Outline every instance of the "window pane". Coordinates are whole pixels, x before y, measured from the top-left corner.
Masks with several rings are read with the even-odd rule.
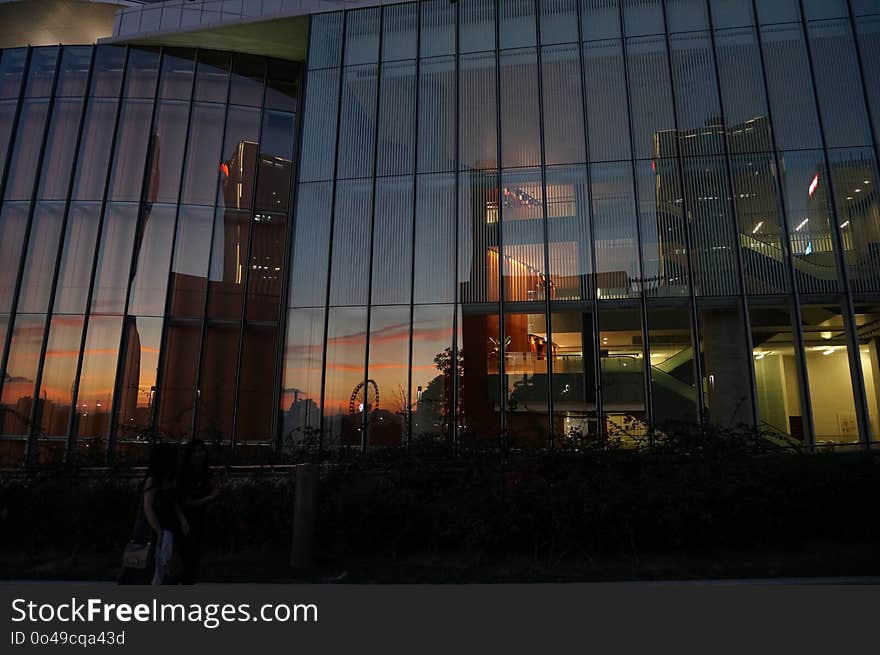
[[[854,40],[848,21],[834,21],[809,24],[810,45],[812,49],[816,83],[827,147],[866,145],[871,143],[871,132],[866,109]]]
[[[212,205],[216,196],[216,189],[220,163],[223,133],[224,111],[223,107],[201,104],[196,104],[192,110],[191,124],[187,148],[187,157],[183,175],[183,188],[182,201],[186,203]]]
[[[385,6],[383,20],[382,61],[391,61],[416,58],[417,54],[417,37],[419,14],[419,6],[417,2]]]
[[[92,317],[88,324],[77,398],[74,432],[79,439],[96,438],[104,441],[109,436],[111,412],[122,323],[122,317]]]
[[[113,203],[106,206],[104,221],[101,231],[101,243],[98,255],[91,307],[93,313],[119,314],[124,311],[130,273],[132,250],[135,239],[138,219],[138,205],[127,203]]]
[[[86,86],[91,60],[92,46],[66,46],[63,50],[58,82],[56,88],[56,97],[85,96]]]
[[[338,183],[337,188],[333,235],[330,299],[330,305],[350,305],[365,304],[368,296],[370,267],[369,250],[371,224],[369,219],[372,205],[372,184],[370,180],[355,180]]]
[[[4,202],[0,214],[0,312],[6,314],[11,311],[25,239],[30,204],[25,202]]]
[[[283,363],[284,369],[281,396],[282,428],[282,442],[287,447],[298,445],[315,438],[321,419],[321,386],[324,334],[324,308],[294,310],[289,312]]]
[[[236,443],[260,442],[267,443],[273,442],[275,390],[275,364],[277,356],[277,326],[249,326],[245,328],[239,386],[238,409],[236,424]]]
[[[113,133],[112,128],[117,116],[117,101],[113,99],[100,99],[90,98],[84,119],[74,179],[73,198],[79,200],[103,200],[108,166],[110,162]]]
[[[413,311],[412,338],[412,383],[409,399],[412,416],[412,435],[413,439],[450,438],[452,426],[453,384],[453,362],[452,349],[454,307],[450,305],[414,306]]]
[[[337,123],[337,108],[339,93],[339,72],[336,68],[311,72],[308,77],[304,111],[300,160],[300,180],[304,182],[332,179],[334,175]]]
[[[170,286],[171,299],[170,313],[175,316],[201,317],[204,313],[205,296],[209,269],[209,260],[214,212],[212,208],[183,206],[179,212]]]
[[[246,317],[249,321],[278,321],[281,300],[281,282],[285,273],[283,269],[284,252],[286,248],[286,214],[276,213],[255,214],[253,221],[250,270],[248,275]]]
[[[580,0],[582,29],[582,38],[586,41],[618,37],[621,33],[619,0]]]
[[[540,129],[541,123],[538,89],[537,55],[534,49],[503,52],[500,57],[501,95],[501,129],[502,163],[504,167],[540,165],[541,161]]]
[[[118,435],[121,440],[134,439],[142,432],[148,431],[151,426],[156,393],[157,373],[163,322],[161,318],[138,317],[130,316],[125,319],[125,343],[126,351],[122,360],[123,370],[120,382],[120,397],[118,405]]]
[[[837,266],[831,229],[831,198],[828,192],[828,177],[821,151],[781,152],[782,185],[789,217],[789,241],[798,287],[801,293],[816,293],[836,291],[839,287]]]
[[[727,127],[729,148],[732,153],[772,151],[772,140],[763,83],[760,52],[753,29],[724,31],[716,35],[716,46],[718,53],[718,63]]]
[[[168,327],[163,348],[167,364],[163,367],[159,385],[159,407],[157,425],[160,432],[169,437],[181,439],[192,433],[193,408],[196,397],[196,379],[200,344],[201,324],[171,323]]]
[[[404,177],[382,178],[377,180],[373,234],[372,277],[371,304],[376,305],[409,303],[411,299],[412,277],[413,191],[413,177]]]
[[[553,346],[549,341],[545,313],[534,314],[505,314],[505,353],[506,429],[512,446],[542,448],[548,444],[548,361],[552,354]]]
[[[760,429],[775,441],[780,436],[789,436],[801,443],[805,442],[804,419],[801,398],[800,375],[792,330],[793,320],[788,307],[780,306],[753,306],[749,310],[760,424]]]
[[[99,202],[76,202],[71,204],[69,210],[54,302],[53,312],[63,314],[84,314],[87,308],[87,299],[90,286],[92,269],[98,234],[98,228],[100,220],[101,206]]]
[[[650,160],[636,163],[636,173],[642,246],[642,283],[645,295],[654,296],[688,296],[690,278],[687,245],[687,226],[682,209],[682,193],[676,161],[671,159]]]
[[[684,159],[684,182],[686,207],[689,214],[692,233],[693,262],[695,269],[693,273],[697,295],[705,296],[737,294],[739,290],[735,237],[734,218],[731,213],[729,183],[722,158],[707,158]]]
[[[810,65],[800,25],[771,27],[762,29],[770,108],[773,116],[777,147],[781,149],[806,148],[822,146],[810,72]]]
[[[419,85],[418,168],[419,172],[449,171],[455,169],[455,128],[456,124],[455,107],[456,90],[455,71],[455,59],[445,57],[425,60],[420,63]]]
[[[158,50],[135,47],[130,49],[125,84],[125,98],[153,98],[156,91],[156,82],[158,74],[159,56]]]
[[[462,55],[459,62],[459,146],[460,168],[465,169],[491,168],[497,166],[497,132],[495,54]]]
[[[424,0],[421,4],[421,18],[420,57],[427,57],[454,54],[455,50],[455,36],[456,8],[453,3],[443,0]],[[482,35],[481,42],[486,40],[488,31]],[[464,13],[468,9],[462,8],[464,23]]]
[[[343,12],[317,14],[310,17],[311,26],[309,40],[309,51],[308,60],[310,69],[340,66],[342,40]]]
[[[558,445],[565,446],[567,440],[599,434],[596,418],[596,387],[597,381],[593,324],[591,314],[578,311],[557,311],[551,315],[552,334],[553,382],[552,390],[554,407],[553,435]]]
[[[229,82],[230,54],[213,51],[200,51],[196,75],[195,92],[195,100],[199,101],[223,103],[227,101]]]
[[[290,186],[294,146],[295,114],[265,109],[263,113],[263,121],[260,146],[258,183],[256,201],[256,210],[287,213],[291,191]]]
[[[291,307],[310,307],[323,306],[326,300],[332,200],[332,182],[301,184],[298,190],[294,240],[291,261],[289,301]]]
[[[540,22],[540,42],[545,45],[564,43],[573,43],[578,41],[578,0],[539,0]]]
[[[880,78],[880,17],[876,18],[862,19],[857,22],[856,27],[864,72],[865,80],[874,80]],[[880,142],[880,85],[868,84],[865,87],[875,130],[875,143]]]
[[[848,15],[846,0],[803,0],[804,10],[805,16],[807,20],[815,20],[843,17]]]
[[[868,406],[871,431],[871,442],[877,442],[880,438],[880,360],[878,350],[878,340],[875,334],[875,327],[880,316],[880,309],[875,306],[855,306],[855,324],[864,383]]]
[[[368,376],[367,386],[372,389],[374,384],[378,396],[374,399],[367,393],[367,443],[371,446],[398,446],[406,440],[407,432],[409,388],[408,381],[410,338],[410,306],[388,306],[373,308],[370,317],[370,330]]]
[[[237,360],[239,345],[239,324],[221,325],[208,324],[205,329],[204,348],[201,361],[200,380],[197,393],[198,404],[195,437],[208,442],[228,441],[232,438]],[[178,365],[173,361],[171,367]]]
[[[5,194],[5,200],[30,199],[32,195],[48,113],[48,99],[23,100],[21,107],[14,146],[9,163]]]
[[[877,249],[878,235],[880,228],[880,195],[876,162],[871,148],[832,150],[829,154],[836,198],[837,215],[841,239],[849,273],[850,283],[854,291],[876,291],[880,285],[880,253]]]
[[[606,161],[630,157],[630,143],[623,53],[620,41],[604,41],[585,45],[583,51],[585,80],[587,99],[587,121],[589,132],[590,161]]]
[[[666,0],[666,7],[669,32],[682,32],[703,30],[708,29],[709,25],[706,0]]]
[[[6,49],[0,52],[0,98],[17,98],[20,91],[20,86],[26,60],[27,48],[15,48],[13,49]]]
[[[51,293],[64,213],[64,202],[43,202],[36,205],[33,215],[17,308],[18,313],[46,313],[49,308],[49,298]]]
[[[622,0],[626,36],[633,36],[651,34],[659,34],[664,32],[663,0]]]
[[[350,178],[372,175],[375,143],[377,90],[377,65],[365,65],[344,69],[344,74],[339,136],[340,140],[339,147],[338,174],[339,178]]]
[[[655,425],[660,426],[696,422],[698,417],[697,392],[690,312],[686,303],[672,305],[651,303],[647,307],[647,320],[653,417]]]
[[[56,316],[51,319],[40,388],[38,395],[39,403],[37,414],[37,433],[42,436],[67,436],[73,398],[73,390],[82,334],[83,316]]]
[[[460,294],[460,301],[464,303],[495,302],[499,301],[499,229],[497,174],[493,173],[470,172],[459,176],[458,279]]]
[[[542,52],[544,141],[546,165],[556,164],[577,163],[586,161],[585,152],[583,105],[578,46],[573,45],[544,48]]]
[[[641,437],[646,430],[645,415],[645,376],[641,314],[639,309],[620,309],[601,302],[599,309],[602,399],[605,416],[604,434],[610,437],[628,440],[633,437]]]
[[[32,51],[28,69],[28,77],[25,88],[25,97],[47,97],[51,95],[53,90],[55,74],[60,48],[56,46],[36,47]]]
[[[754,24],[752,12],[752,8],[750,0],[710,0],[713,23],[715,30],[726,28],[749,26]]]
[[[6,158],[11,142],[13,124],[17,107],[17,100],[4,100],[0,102],[0,178],[4,173],[6,162]],[[2,84],[2,78],[0,78],[0,84]]]
[[[326,375],[324,397],[324,445],[332,447],[342,445],[360,445],[363,431],[364,409],[376,400],[375,386],[365,387],[366,308],[349,307],[345,308],[333,308],[329,309],[326,349]]]
[[[786,236],[779,210],[778,182],[773,157],[766,155],[742,155],[733,157],[731,162],[734,190],[734,196],[739,222],[739,237],[747,294],[788,293],[790,289],[786,258]]]
[[[346,18],[345,66],[378,62],[379,48],[379,31],[381,16],[381,7],[371,7],[371,8],[348,11]]]
[[[643,158],[676,156],[675,133],[675,115],[672,98],[669,63],[665,37],[641,37],[627,40],[627,55],[635,156]]]
[[[266,60],[262,57],[238,53],[234,55],[229,95],[229,103],[238,105],[261,106],[263,102],[263,95],[266,67]]]
[[[160,98],[186,100],[191,98],[195,65],[195,50],[166,48],[162,58],[162,67],[158,93]]]
[[[416,303],[454,302],[456,281],[455,262],[455,215],[456,207],[454,174],[418,175],[416,195],[414,273],[414,298]]]
[[[247,273],[247,257],[252,217],[250,212],[230,209],[218,209],[215,215],[209,276],[208,303],[208,317],[214,319],[224,319],[241,320],[244,295],[243,287]],[[256,267],[263,264],[255,264],[255,269],[250,271],[251,276],[257,274]]]
[[[721,111],[710,40],[705,33],[675,35],[670,38],[670,44],[680,132],[679,136],[682,154],[689,155],[720,153],[724,151],[723,128],[720,122]]]
[[[63,199],[67,197],[70,178],[82,110],[82,99],[57,99],[52,114],[52,119],[47,138],[46,150],[43,159],[38,198],[45,199]]]
[[[737,301],[732,299],[701,299],[698,306],[703,380],[702,391],[706,400],[706,412],[709,421],[716,425],[733,428],[752,426],[751,384],[749,377],[750,358],[747,348],[747,338],[741,307]]]
[[[504,299],[512,301],[529,301],[545,299],[544,219],[543,195],[541,172],[537,169],[504,171],[502,177],[503,267]]]
[[[587,187],[587,172],[585,166],[547,167],[546,176],[546,199],[548,222],[549,270],[551,299],[564,300],[578,300],[588,298],[592,295],[590,283],[592,273],[591,262],[590,211]]]
[[[796,21],[800,20],[800,5],[799,0],[755,0],[759,22],[762,24],[780,23]]]
[[[281,60],[270,59],[268,63],[267,79],[264,102],[266,108],[293,112],[298,110],[300,87],[300,65]]]
[[[149,147],[150,163],[147,171],[148,180],[145,186],[145,197],[149,202],[170,203],[178,202],[184,153],[189,107],[188,103],[168,101],[163,101],[156,107],[151,142]]]
[[[459,441],[464,445],[497,445],[500,438],[501,388],[500,368],[501,344],[499,318],[497,314],[478,313],[467,308],[459,308],[458,363],[459,368],[457,397],[459,402],[457,421]]]
[[[838,305],[817,306],[806,305],[801,308],[802,323],[810,397],[812,411],[816,445],[820,447],[832,447],[837,444],[858,442],[859,438],[852,384],[853,380],[849,360],[848,348],[841,309]]]
[[[227,112],[224,145],[221,155],[220,174],[220,183],[217,194],[217,205],[237,209],[251,209],[253,200],[255,167],[260,136],[260,109],[245,107],[230,107]]]
[[[97,45],[95,49],[95,53],[90,94],[97,97],[119,97],[126,52],[125,46],[107,45]]]
[[[399,62],[382,65],[381,79],[380,110],[376,175],[394,175],[412,172],[414,164],[415,104],[416,93],[415,62]]]
[[[600,164],[591,166],[593,202],[593,214],[596,260],[596,283],[598,298],[624,298],[638,295],[640,274],[635,205],[631,165],[627,163]]]
[[[500,22],[499,26],[500,38],[500,49],[527,47],[536,45],[536,31],[535,0],[506,0],[500,4]]]
[[[140,200],[142,183],[148,146],[151,132],[150,128],[153,102],[141,100],[129,100],[123,102],[117,132],[111,177],[109,197],[113,200]]]
[[[0,433],[7,435],[24,435],[28,433],[35,386],[35,380],[43,342],[46,319],[45,315],[29,315],[21,314],[16,317],[12,331],[5,373],[5,379],[0,400]]]
[[[135,270],[131,288],[128,313],[141,316],[162,316],[164,312],[168,277],[176,212],[176,207],[169,205],[145,205],[142,211],[142,222],[135,245],[134,258]]]

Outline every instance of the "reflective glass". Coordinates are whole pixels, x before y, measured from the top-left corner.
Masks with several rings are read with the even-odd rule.
[[[175,316],[190,317],[199,317],[203,315],[211,248],[211,237],[214,218],[213,208],[204,207],[182,206],[179,211],[170,285],[170,313]]]
[[[459,165],[462,170],[468,169],[491,168],[497,165],[497,154],[496,67],[494,54],[479,54],[475,55],[463,55],[459,60]]]
[[[455,53],[456,8],[453,3],[443,0],[423,0],[421,4],[420,57],[428,57],[451,54]],[[464,43],[464,13],[469,9],[466,5],[474,6],[495,3],[490,0],[486,2],[482,0],[471,1],[462,6],[462,39]],[[480,35],[480,40],[484,42],[490,38],[493,46],[479,49],[489,49],[494,46],[494,25],[490,22],[493,32],[486,31]],[[494,10],[489,16],[494,16]]]
[[[499,48],[503,49],[527,47],[536,45],[536,31],[535,0],[507,0],[499,3],[500,15],[499,29],[500,37]]]
[[[859,45],[865,80],[874,80],[880,78],[880,17],[873,17],[859,20],[856,24],[857,37]],[[880,143],[880,85],[872,84],[866,84],[865,89],[870,109],[875,132],[875,143]]]
[[[544,253],[544,211],[542,178],[540,169],[505,170],[502,175],[501,205],[503,254],[502,279],[505,300],[514,301],[544,300],[546,296],[546,267]]]
[[[67,436],[71,410],[73,402],[73,392],[83,326],[83,316],[54,316],[50,323],[41,381],[38,395],[39,401],[36,423],[38,434],[42,436]]]
[[[378,148],[376,156],[376,174],[380,176],[411,173],[414,165],[415,147],[414,139],[415,133],[416,66],[414,62],[395,62],[382,65],[381,74],[382,81],[379,102]]]
[[[297,111],[300,89],[300,66],[287,61],[270,59],[268,63],[267,78],[264,103],[266,108],[287,111]]]
[[[239,347],[239,324],[209,324],[205,327],[204,344],[200,368],[200,378],[197,394],[198,400],[195,437],[210,443],[230,440],[232,438],[237,362],[237,355]]]
[[[854,307],[856,334],[859,346],[859,354],[868,408],[872,442],[880,441],[880,362],[878,350],[878,338],[874,333],[880,310],[876,305],[864,305]]]
[[[689,155],[720,153],[724,151],[723,130],[720,119],[721,111],[715,72],[715,64],[709,36],[703,33],[672,35],[670,43],[679,130],[679,141],[682,154]]]
[[[499,221],[497,173],[470,172],[459,176],[458,255],[458,281],[460,303],[498,302],[499,298],[499,235]]]
[[[312,441],[320,427],[321,413],[321,387],[324,335],[324,308],[291,310],[288,314],[287,329],[283,358],[283,372],[281,396],[282,443],[288,447]]]
[[[48,311],[64,215],[64,202],[43,202],[36,205],[33,213],[17,307],[18,313],[44,313]]]
[[[792,22],[800,20],[800,4],[799,0],[755,0],[756,7],[759,21],[762,25],[766,24]]]
[[[28,67],[28,75],[24,93],[25,97],[47,97],[51,95],[54,87],[54,83],[60,48],[56,46],[33,47]]]
[[[342,445],[361,446],[364,422],[364,411],[377,401],[375,385],[365,385],[365,354],[367,330],[367,315],[365,307],[348,307],[329,309],[326,345],[326,376],[324,394],[324,447],[334,447]]]
[[[86,109],[75,170],[73,190],[73,198],[77,200],[101,200],[104,196],[107,172],[110,162],[113,137],[113,128],[117,114],[117,101],[113,99],[90,98]]]
[[[130,277],[133,248],[137,232],[138,214],[138,205],[134,203],[113,203],[107,205],[101,230],[101,240],[96,267],[91,303],[91,312],[101,314],[121,314],[124,310]]]
[[[187,49],[166,48],[163,54],[158,96],[164,99],[190,100],[192,94],[195,69],[195,51]]]
[[[382,61],[390,61],[412,59],[417,56],[417,48],[419,13],[419,4],[415,2],[384,6],[382,46]]]
[[[538,0],[540,16],[540,42],[544,45],[564,43],[574,43],[578,41],[578,0]]]
[[[88,76],[93,48],[89,46],[66,46],[63,50],[58,82],[55,91],[56,97],[77,96],[85,95]]]
[[[672,426],[683,423],[696,423],[698,416],[698,404],[692,331],[689,308],[685,302],[675,304],[651,302],[647,307],[647,322],[652,403],[654,424],[662,429],[664,425]]]
[[[370,180],[354,180],[338,183],[337,187],[333,228],[330,291],[330,305],[356,305],[367,303],[369,289],[370,259],[369,247],[371,235],[372,184]]]
[[[250,212],[231,209],[218,209],[215,215],[212,242],[209,277],[207,309],[209,319],[228,319],[237,321],[241,319],[244,299],[244,285],[247,274],[256,275],[262,271],[262,263],[256,263],[250,272],[247,258],[253,220]]]
[[[505,426],[511,446],[517,448],[544,448],[548,442],[549,361],[555,351],[548,335],[546,315],[542,313],[518,313],[504,314],[504,380],[506,400]]]
[[[381,7],[372,7],[347,12],[346,19],[345,66],[378,62],[379,56],[380,29],[381,19]]]
[[[145,199],[150,202],[167,203],[178,203],[180,189],[189,107],[188,103],[175,101],[160,101],[156,108],[148,153],[150,158],[147,170],[148,179],[145,185]]]
[[[634,153],[637,158],[676,156],[675,110],[673,106],[669,62],[665,37],[635,37],[627,40],[627,58]]]
[[[376,391],[375,400],[367,393],[367,445],[372,446],[398,446],[405,442],[408,435],[409,397],[410,306],[386,306],[372,308],[370,315],[369,361],[367,371],[367,387]]]
[[[128,98],[154,98],[156,91],[156,83],[158,75],[159,61],[159,54],[158,49],[151,49],[135,47],[130,49],[125,80],[125,89],[124,96]]]
[[[342,40],[343,12],[316,14],[310,18],[309,51],[308,58],[309,68],[313,69],[340,66]]]
[[[454,307],[449,305],[423,306],[417,305],[413,307],[412,332],[412,350],[411,385],[409,397],[409,406],[411,414],[411,433],[413,439],[449,438],[453,424],[452,420],[454,380],[452,341],[453,333]]]
[[[4,202],[0,214],[0,312],[7,315],[12,309],[20,263],[25,244],[25,232],[27,227],[30,204],[26,202]]]
[[[574,309],[554,311],[551,316],[553,381],[552,385],[553,410],[553,437],[557,446],[566,447],[572,441],[596,436],[598,432],[596,396],[597,375],[596,368],[596,350],[592,314]]]
[[[333,197],[331,182],[301,184],[299,187],[293,240],[289,292],[289,305],[293,307],[310,307],[323,306],[326,300],[332,205]]]
[[[251,209],[253,201],[256,165],[259,147],[261,114],[259,109],[247,107],[233,107],[227,110],[224,144],[221,154],[220,171],[220,182],[217,193],[217,204],[228,208],[241,209]]]
[[[591,169],[594,236],[595,242],[595,281],[596,291],[598,299],[623,298],[639,295],[640,270],[635,207],[631,163],[594,164]]]
[[[243,444],[250,442],[271,443],[274,439],[273,431],[276,413],[274,409],[275,399],[275,363],[277,359],[277,345],[278,331],[276,326],[247,326],[244,331],[237,407],[236,430],[236,443]]]
[[[209,102],[226,102],[228,96],[229,84],[230,54],[212,51],[200,51],[196,72],[195,93],[195,100]]]
[[[167,326],[163,350],[164,364],[160,375],[157,424],[159,432],[168,437],[180,439],[190,436],[192,429],[193,411],[196,398],[197,367],[200,348],[201,325],[197,323],[180,323],[172,322]]]
[[[282,280],[285,274],[283,266],[286,243],[285,239],[287,219],[286,214],[274,213],[260,213],[254,215],[250,261],[250,270],[248,274],[246,312],[246,318],[251,321],[277,321],[279,316]]]
[[[22,101],[14,145],[9,162],[5,193],[5,200],[31,199],[37,171],[40,161],[40,153],[43,142],[49,103],[47,99],[30,99]]]
[[[709,28],[709,18],[706,5],[706,0],[666,0],[666,10],[669,32],[682,32],[704,30]]]
[[[109,191],[109,199],[119,201],[136,201],[141,199],[143,177],[151,132],[150,128],[153,106],[152,101],[140,100],[125,100],[122,105],[116,137]]]
[[[621,35],[619,0],[579,0],[581,9],[582,38],[586,41],[613,38]]]
[[[413,197],[413,177],[379,178],[376,183],[373,236],[371,304],[377,305],[409,303],[411,299],[412,281]]]
[[[339,135],[338,166],[337,176],[341,178],[352,178],[373,175],[376,126],[378,71],[377,65],[368,65],[344,68]]]
[[[754,24],[754,19],[752,11],[752,4],[751,0],[709,0],[712,16],[713,25],[716,30],[720,29],[738,27],[749,26]]]
[[[16,317],[12,330],[0,403],[0,435],[26,435],[29,431],[36,376],[44,335],[46,320],[45,315],[31,315],[21,314]]]
[[[418,175],[416,194],[414,270],[414,299],[416,303],[454,302],[456,281],[455,260],[456,226],[455,221],[456,203],[454,174]]]
[[[263,104],[264,85],[266,70],[266,58],[244,54],[236,54],[233,59],[232,72],[229,95],[229,103],[238,105],[259,106]]]
[[[653,34],[660,34],[664,32],[664,21],[663,0],[621,0],[623,7],[624,27],[627,36],[633,36]]]
[[[183,182],[182,203],[212,205],[215,199],[217,182],[220,172],[224,117],[224,109],[220,106],[201,104],[195,104],[192,110],[190,132],[187,147],[187,156],[183,174]]]
[[[534,49],[504,51],[500,56],[501,132],[502,167],[541,165],[541,121],[540,98],[538,94],[538,78],[537,55]]]
[[[110,432],[111,415],[122,323],[122,317],[96,317],[92,316],[88,323],[77,397],[74,432],[78,439],[83,440],[93,438],[97,441],[106,440]]]
[[[602,400],[604,415],[603,436],[627,443],[645,436],[647,431],[645,400],[645,367],[643,347],[644,339],[641,322],[641,312],[637,307],[627,308],[600,302],[598,316],[599,326]]]
[[[624,68],[623,50],[620,41],[604,41],[586,44],[583,48],[589,152],[591,161],[608,161],[626,158],[630,156],[629,124],[627,106],[626,79]]]
[[[583,113],[582,82],[580,74],[579,51],[576,45],[545,47],[541,54],[543,102],[544,156],[547,165],[585,162],[584,118]]]
[[[19,94],[21,81],[26,61],[27,52],[27,48],[16,48],[12,49],[5,49],[0,52],[0,99],[17,98]]]
[[[119,96],[123,76],[124,64],[126,57],[126,51],[124,46],[108,45],[98,45],[95,49],[90,95],[100,97],[115,98]]]
[[[455,127],[456,123],[455,107],[456,95],[455,61],[451,56],[425,60],[420,63],[418,95],[419,99],[418,114],[418,172],[450,171],[455,169],[456,143]]]
[[[592,261],[590,227],[590,203],[587,187],[587,172],[585,166],[547,167],[546,174],[546,204],[549,259],[548,263],[550,298],[557,300],[579,300],[591,297]]]
[[[76,151],[76,142],[78,134],[83,102],[79,99],[57,99],[53,107],[51,123],[48,132],[46,149],[43,161],[37,198],[42,199],[65,199],[68,195],[73,162]]]
[[[306,182],[332,179],[334,175],[337,131],[337,107],[339,95],[339,84],[340,74],[338,68],[309,72],[305,100],[302,133],[302,143],[300,157],[300,181]]]
[[[487,314],[465,306],[459,308],[457,341],[458,345],[457,362],[458,367],[457,384],[458,411],[457,420],[457,431],[459,442],[466,446],[483,444],[497,447],[501,434],[500,418],[502,409],[501,372],[502,345],[499,318],[495,313]]]
[[[136,439],[140,433],[148,431],[151,427],[156,396],[157,373],[163,322],[162,318],[128,316],[125,320],[125,353],[122,359],[123,369],[119,382],[120,390],[117,418],[118,435],[121,440]]]
[[[293,166],[296,118],[294,114],[266,109],[263,113],[257,181],[256,206],[257,210],[287,213],[291,190],[290,185]]]
[[[176,213],[176,207],[172,205],[153,205],[142,208],[141,223],[135,243],[133,256],[134,264],[134,275],[131,285],[128,313],[139,316],[162,316],[164,311]]]
[[[101,213],[101,205],[97,202],[73,202],[69,208],[56,287],[53,312],[63,314],[84,314],[86,310]]]

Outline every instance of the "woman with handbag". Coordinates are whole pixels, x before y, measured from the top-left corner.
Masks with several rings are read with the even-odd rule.
[[[154,445],[146,475],[140,486],[140,498],[138,515],[130,543],[126,546],[123,556],[123,569],[119,579],[119,584],[175,584],[175,546],[180,537],[188,532],[188,524],[181,511],[176,498],[177,462],[177,449],[171,444],[159,443]]]

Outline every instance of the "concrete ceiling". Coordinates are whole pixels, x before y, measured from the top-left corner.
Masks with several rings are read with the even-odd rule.
[[[221,25],[189,31],[158,33],[144,37],[107,39],[108,42],[121,43],[129,43],[135,45],[160,45],[194,47],[238,52],[257,55],[262,55],[295,61],[304,61],[306,54],[306,46],[308,27],[308,16],[301,15],[286,18]]]
[[[0,2],[0,49],[30,45],[81,44],[94,44],[98,39],[112,35],[115,14],[120,8],[119,4],[73,0],[22,0],[10,2]]]

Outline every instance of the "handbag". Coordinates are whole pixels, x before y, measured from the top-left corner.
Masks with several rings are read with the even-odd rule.
[[[141,570],[146,569],[148,564],[151,546],[151,541],[145,544],[141,544],[134,542],[129,542],[125,547],[123,553],[122,562],[123,568],[128,568]]]

